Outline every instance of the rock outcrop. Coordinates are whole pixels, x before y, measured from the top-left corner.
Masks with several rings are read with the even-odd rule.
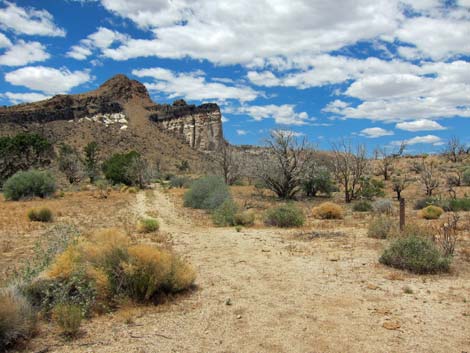
[[[82,124],[99,124],[103,127],[115,128],[122,133],[139,133],[139,130],[148,129],[149,125],[153,125],[185,142],[192,148],[201,151],[213,151],[224,141],[223,137],[220,108],[215,104],[204,104],[200,106],[189,105],[182,100],[175,101],[172,105],[164,104],[157,104],[152,101],[145,86],[136,80],[131,80],[123,75],[117,75],[104,83],[96,90],[81,94],[71,95],[57,95],[47,100],[32,103],[0,108],[0,135],[5,129],[1,127],[8,125],[10,132],[12,126],[20,127],[22,131],[36,130],[40,127],[43,132],[48,126],[53,130],[53,122],[64,121],[70,123],[70,129],[77,129]]]

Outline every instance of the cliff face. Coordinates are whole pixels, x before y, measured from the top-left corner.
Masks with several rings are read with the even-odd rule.
[[[173,105],[159,105],[148,109],[154,112],[150,115],[150,119],[158,124],[163,128],[182,138],[193,148],[205,151],[211,151],[216,149],[223,140],[223,134],[221,120],[221,113],[217,104],[204,104],[200,106],[188,105],[182,100],[174,101]]]
[[[117,75],[106,82],[97,89],[86,93],[74,95],[58,95],[48,100],[32,103],[0,108],[0,134],[17,129],[24,131],[47,131],[47,135],[55,137],[55,140],[61,140],[61,136],[55,136],[55,126],[60,125],[54,122],[67,122],[70,129],[79,131],[84,126],[91,128],[96,127],[99,131],[113,130],[113,137],[117,132],[121,134],[142,134],[143,130],[147,131],[156,127],[183,141],[192,148],[201,151],[213,151],[223,142],[221,115],[219,107],[215,104],[205,104],[200,106],[190,105],[181,100],[175,102],[171,105],[162,105],[154,103],[151,99],[144,85],[123,75]]]

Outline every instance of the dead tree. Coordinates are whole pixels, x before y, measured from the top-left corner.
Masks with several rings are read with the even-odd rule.
[[[266,141],[268,152],[267,157],[258,162],[256,173],[258,178],[281,199],[293,199],[299,190],[306,165],[306,156],[307,144],[305,139],[299,140],[290,132],[286,131],[274,130]]]
[[[235,183],[240,176],[239,173],[239,164],[235,154],[232,147],[228,144],[224,143],[218,149],[216,153],[216,162],[222,174],[226,184],[231,185]]]
[[[461,144],[459,139],[455,136],[453,136],[448,140],[444,153],[451,162],[456,163],[460,161],[461,161],[462,157],[466,152],[465,145]]]
[[[426,196],[432,196],[434,190],[438,188],[440,184],[438,179],[436,175],[437,171],[434,162],[426,163],[423,159],[421,166],[420,179],[424,187],[426,192]]]
[[[392,178],[392,189],[396,194],[397,196],[397,200],[401,200],[401,194],[406,188],[409,184],[410,183],[410,179],[408,179],[406,175],[402,177],[396,177]]]
[[[333,144],[333,169],[336,181],[344,188],[345,202],[349,203],[356,198],[361,186],[361,181],[365,174],[368,166],[368,162],[366,154],[366,150],[364,145],[359,145],[354,149],[351,143],[343,140],[338,144]]]
[[[384,178],[385,182],[389,180],[393,170],[395,160],[403,155],[404,151],[406,147],[406,143],[402,142],[397,152],[390,153],[384,148],[378,148],[374,151],[376,158],[379,162],[380,173]]]

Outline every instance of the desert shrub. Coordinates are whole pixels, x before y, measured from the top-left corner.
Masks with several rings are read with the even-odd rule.
[[[218,226],[231,226],[235,225],[235,216],[238,212],[238,208],[236,204],[230,199],[226,199],[222,204],[213,211],[212,215],[213,223]]]
[[[54,321],[56,322],[61,329],[64,335],[70,338],[75,337],[78,333],[80,329],[81,323],[83,318],[80,306],[72,304],[62,304],[57,305],[53,310],[52,316]]]
[[[421,217],[428,220],[437,219],[444,213],[444,210],[442,208],[435,206],[431,205],[422,209],[420,212]]]
[[[135,151],[130,151],[130,152],[121,154],[119,153],[113,155],[103,163],[102,167],[105,177],[114,184],[124,184],[129,186],[134,185],[141,185],[142,180],[141,180],[143,169],[144,168],[140,165],[142,161],[139,153]]]
[[[29,171],[21,171],[16,173],[5,182],[3,188],[4,195],[7,200],[19,200],[25,198],[39,197],[43,198],[48,197],[55,192],[56,188],[54,177],[48,172],[35,170],[31,170]]]
[[[337,189],[328,170],[323,168],[324,169],[320,168],[303,180],[302,186],[304,193],[308,196],[314,197],[320,193],[325,195],[330,196],[332,192],[336,191]]]
[[[127,236],[115,229],[109,229],[96,232],[87,238],[80,238],[75,242],[70,244],[63,252],[56,256],[47,268],[33,281],[24,289],[32,303],[46,313],[51,313],[56,306],[63,303],[75,305],[79,307],[83,316],[87,316],[107,310],[117,297],[126,297],[140,301],[147,301],[157,299],[160,295],[178,292],[188,288],[193,284],[195,277],[195,272],[192,267],[168,250],[156,248],[148,245],[131,245]]]
[[[372,210],[373,208],[370,202],[369,202],[365,200],[361,200],[363,201],[359,201],[353,204],[353,211],[360,212],[368,212]]]
[[[53,220],[53,214],[51,210],[47,208],[41,208],[39,209],[30,209],[27,214],[27,216],[30,221],[43,222],[52,222]]]
[[[302,211],[293,204],[286,204],[281,206],[267,210],[265,221],[266,225],[281,227],[299,227],[303,225],[305,221],[305,217]]]
[[[14,136],[8,136],[0,137],[0,185],[9,178],[19,171],[23,170],[27,170],[31,168],[37,168],[44,167],[50,164],[54,154],[52,144],[44,138],[36,134],[25,133],[21,133]]]
[[[396,229],[396,221],[384,215],[380,215],[373,218],[369,224],[368,231],[367,235],[372,238],[385,239],[389,237]]]
[[[36,314],[26,298],[14,287],[0,289],[0,351],[4,351],[9,347],[13,345],[20,340],[29,339],[33,334],[35,330],[36,320]]]
[[[431,205],[436,206],[442,207],[443,201],[438,198],[434,197],[428,197],[417,200],[415,203],[414,206],[415,211],[416,210],[420,210],[426,207]]]
[[[157,219],[151,218],[145,218],[140,220],[137,227],[139,232],[144,233],[149,233],[154,232],[159,230],[159,223]]]
[[[448,204],[449,211],[457,212],[460,211],[470,211],[470,198],[462,198],[458,199],[455,199],[449,200],[449,206]]]
[[[406,237],[398,238],[391,243],[389,247],[385,249],[379,260],[380,263],[396,268],[410,271],[414,273],[423,274],[449,271],[451,259],[442,255],[437,247],[430,239],[415,236],[411,235]]]
[[[462,181],[463,185],[470,186],[470,168],[468,168],[464,170],[462,177]]]
[[[393,209],[393,204],[391,200],[387,199],[381,199],[374,201],[372,205],[374,212],[380,214],[386,214],[390,215],[392,213]]]
[[[245,210],[246,211],[241,211],[235,214],[234,221],[235,225],[240,226],[250,226],[254,225],[255,219],[255,214],[252,212]]]
[[[341,219],[343,216],[343,210],[341,206],[336,204],[332,202],[325,202],[312,209],[312,213],[315,218],[322,219]]]
[[[368,200],[372,200],[376,197],[385,197],[384,189],[385,185],[383,181],[375,179],[368,177],[363,177],[360,181],[360,188],[357,196],[364,198]]]
[[[189,186],[191,182],[190,178],[183,176],[172,176],[169,181],[170,183],[170,187],[175,188],[184,188]]]
[[[222,178],[215,176],[207,176],[194,181],[184,196],[184,206],[199,209],[213,210],[220,206],[225,200],[230,198],[230,192],[228,187]]]

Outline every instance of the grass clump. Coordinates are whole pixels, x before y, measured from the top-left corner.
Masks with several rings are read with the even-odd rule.
[[[41,222],[52,222],[53,220],[53,214],[51,210],[47,208],[41,208],[39,209],[32,209],[28,211],[27,216],[30,221]]]
[[[189,186],[191,182],[191,179],[185,176],[171,176],[169,180],[169,184],[171,188],[185,188]]]
[[[21,171],[16,173],[5,182],[3,188],[4,195],[7,200],[17,200],[36,197],[45,198],[50,196],[55,192],[56,188],[54,177],[47,171],[30,170],[28,171]]]
[[[140,233],[151,233],[157,231],[158,231],[160,226],[158,220],[153,218],[144,218],[139,221],[137,228]]]
[[[4,351],[19,341],[31,338],[34,333],[36,325],[36,314],[26,298],[14,287],[0,289],[0,351]]]
[[[470,168],[468,168],[464,170],[462,178],[462,184],[468,186],[470,186]]]
[[[369,225],[367,235],[370,237],[380,239],[386,239],[396,230],[396,226],[395,221],[388,217],[384,215],[380,215],[373,218]]]
[[[63,335],[69,338],[75,338],[79,332],[81,324],[83,318],[82,313],[80,306],[72,304],[58,304],[53,310],[52,316],[54,321],[58,324],[62,331]]]
[[[332,202],[325,202],[312,209],[312,213],[315,218],[322,219],[339,219],[343,218],[343,211],[342,207]]]
[[[223,204],[225,200],[231,198],[229,189],[222,178],[215,176],[207,176],[194,181],[191,185],[189,189],[184,196],[184,206],[187,207],[199,209],[213,210]]]
[[[266,225],[281,227],[299,227],[303,225],[305,221],[305,217],[302,211],[293,204],[286,204],[281,206],[267,210],[265,221]]]
[[[108,229],[93,233],[90,237],[79,237],[77,241],[68,245],[64,251],[55,257],[51,263],[26,289],[28,296],[33,304],[47,314],[54,313],[54,308],[60,304],[78,305],[83,316],[89,316],[94,313],[102,313],[112,307],[118,298],[127,298],[141,302],[156,301],[160,296],[179,292],[192,286],[195,279],[195,272],[193,268],[169,250],[157,248],[147,245],[132,245],[126,235],[114,229]]]
[[[428,220],[438,219],[444,212],[445,211],[441,208],[437,206],[430,205],[422,209],[420,212],[421,217]]]
[[[391,200],[387,199],[381,199],[374,201],[372,206],[375,213],[380,214],[384,214],[388,215],[392,214],[393,210],[393,204]]]
[[[235,225],[240,226],[250,226],[254,225],[255,221],[255,215],[253,212],[246,210],[242,211],[238,211],[240,212],[236,213],[234,219]]]
[[[449,207],[450,211],[456,212],[463,211],[470,211],[470,198],[461,198],[459,199],[453,199],[449,201]]]
[[[379,262],[385,265],[419,274],[428,274],[449,271],[451,259],[442,255],[435,243],[429,239],[412,235],[406,237],[398,238],[390,244],[390,245],[383,253],[379,259]]]
[[[359,201],[353,204],[353,211],[360,212],[368,212],[372,210],[373,208],[370,202],[365,200],[361,201]]]
[[[212,214],[212,219],[214,224],[221,227],[226,226],[231,226],[236,225],[235,218],[238,211],[238,208],[234,201],[230,199],[226,199],[220,206],[216,208]]]

